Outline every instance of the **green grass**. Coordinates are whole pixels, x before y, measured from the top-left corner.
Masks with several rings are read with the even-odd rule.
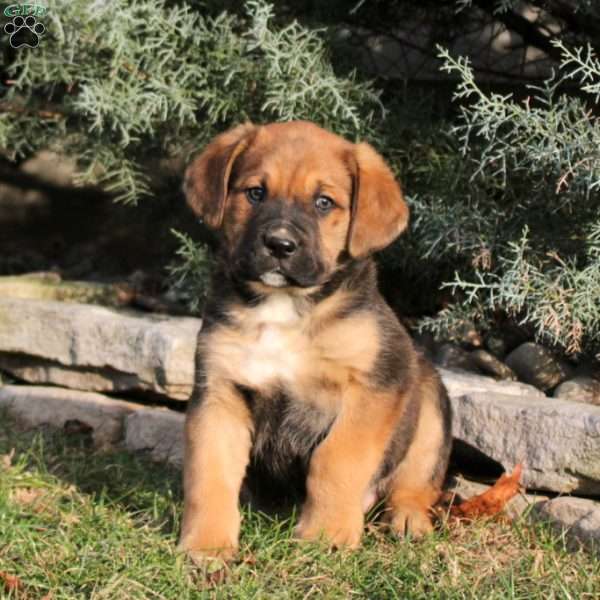
[[[532,528],[523,523],[481,523],[474,525],[447,525],[424,542],[393,540],[371,526],[359,552],[331,552],[316,544],[297,543],[292,537],[292,519],[275,519],[250,511],[245,511],[239,562],[222,571],[193,569],[174,553],[181,507],[180,473],[123,452],[96,454],[82,437],[53,432],[19,433],[7,419],[0,419],[0,571],[20,578],[23,587],[20,592],[0,590],[1,598],[42,598],[50,592],[52,600],[69,598],[120,599],[254,598],[267,599],[303,598],[434,599],[575,598],[600,598],[600,560],[583,551],[568,553],[563,539],[542,526]]]

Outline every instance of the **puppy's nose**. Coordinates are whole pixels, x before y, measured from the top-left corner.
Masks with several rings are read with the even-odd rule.
[[[280,259],[286,258],[294,254],[297,248],[297,244],[286,229],[282,228],[267,232],[263,236],[263,243],[271,255]]]

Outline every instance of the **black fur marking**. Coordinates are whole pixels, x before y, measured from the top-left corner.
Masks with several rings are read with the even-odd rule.
[[[415,363],[411,340],[407,333],[397,320],[390,309],[378,295],[379,302],[375,303],[379,333],[379,339],[380,347],[371,377],[374,386],[380,390],[394,389],[398,392],[403,392],[413,384],[414,376],[413,377]]]
[[[252,390],[238,386],[252,415],[254,426],[254,434],[252,452],[252,461],[265,463],[266,469],[279,478],[283,479],[299,465],[307,466],[314,449],[327,434],[332,421],[316,409],[305,403],[297,402],[280,392],[270,397],[266,397]]]
[[[420,407],[417,396],[413,394],[408,400],[404,413],[398,425],[386,450],[383,461],[378,473],[374,479],[376,481],[390,475],[405,457],[412,442],[417,428]]]
[[[252,216],[247,223],[242,237],[232,254],[232,276],[239,281],[259,281],[262,275],[277,268],[293,284],[299,287],[308,287],[318,284],[324,273],[324,266],[322,262],[318,231],[318,220],[316,215],[310,215],[297,203],[274,199],[256,206]],[[264,244],[264,234],[273,228],[283,227],[289,230],[297,243],[297,250],[289,256],[279,258],[272,255]]]
[[[445,444],[440,451],[440,455],[432,476],[432,483],[439,484],[445,476],[447,470],[453,443],[452,432],[452,409],[446,389],[440,380],[438,383],[439,397],[438,407],[442,415],[443,437]]]
[[[245,483],[253,502],[264,508],[272,508],[283,503],[301,501],[305,495],[305,485],[310,458],[314,449],[327,434],[331,423],[315,410],[304,404],[299,406],[282,393],[278,393],[271,397],[266,397],[244,386],[235,386],[243,397],[252,415],[254,426],[253,445]]]
[[[204,366],[201,338],[203,333],[204,323],[203,321],[203,326],[198,334],[197,339],[195,355],[194,386],[188,405],[188,410],[194,409],[201,404],[206,387],[206,374]]]

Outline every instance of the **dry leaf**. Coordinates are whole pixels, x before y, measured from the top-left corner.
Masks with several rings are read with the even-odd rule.
[[[457,517],[465,519],[472,519],[485,516],[494,516],[502,512],[508,501],[514,497],[520,490],[520,482],[522,471],[522,465],[518,464],[510,475],[506,474],[502,475],[491,488],[480,494],[451,507],[450,514]]]
[[[18,488],[11,493],[10,497],[11,501],[18,504],[27,505],[33,504],[35,502],[42,496],[45,494],[44,490],[37,488]]]
[[[81,518],[75,514],[70,513],[62,516],[62,521],[67,525],[71,525],[78,524],[81,520]]]
[[[227,579],[228,571],[226,567],[223,567],[219,569],[205,573],[205,580],[208,585],[213,586],[219,586],[225,583],[226,579]]]
[[[12,460],[15,454],[15,448],[12,448],[8,454],[2,455],[0,457],[0,465],[2,468],[7,470],[11,468],[12,464]]]
[[[23,587],[21,580],[15,575],[11,575],[5,572],[0,571],[0,582],[2,582],[6,591],[8,592],[21,590]]]

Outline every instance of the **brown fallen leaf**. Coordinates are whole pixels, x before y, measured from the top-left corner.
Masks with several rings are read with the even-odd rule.
[[[0,582],[2,582],[6,591],[9,592],[14,591],[18,591],[23,589],[23,585],[20,579],[16,575],[12,575],[3,571],[0,571]]]
[[[10,500],[17,504],[26,505],[30,505],[34,503],[41,497],[45,495],[44,490],[39,488],[18,488],[10,493]]]
[[[473,519],[486,516],[494,516],[500,513],[504,508],[510,499],[517,495],[520,489],[520,481],[522,473],[522,465],[518,464],[510,475],[504,474],[496,481],[494,485],[484,492],[460,503],[450,508],[450,515],[465,519]]]
[[[6,470],[10,469],[12,465],[12,461],[15,454],[15,448],[12,448],[8,454],[0,455],[0,467],[1,467]]]
[[[225,583],[226,579],[227,579],[228,571],[226,567],[224,567],[217,570],[206,572],[205,577],[206,583],[210,586],[220,586]]]

